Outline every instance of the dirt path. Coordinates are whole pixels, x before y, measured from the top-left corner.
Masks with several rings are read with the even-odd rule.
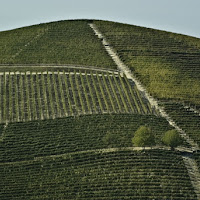
[[[52,64],[32,65],[23,65],[25,64],[17,65],[19,64],[15,65],[4,65],[0,64],[0,72],[1,71],[1,69],[8,69],[10,68],[8,67],[13,68],[11,67],[20,68],[18,69],[26,67],[27,68],[57,68],[69,69],[86,70],[97,71],[102,72],[118,74],[119,72],[119,70],[115,69],[117,70],[110,69],[100,68],[93,66],[76,65],[56,65]],[[4,72],[1,72],[0,73],[2,73]]]
[[[28,71],[24,72],[17,71],[15,72],[0,72],[0,75],[3,76],[4,74],[7,75],[28,75],[32,74],[30,75],[43,74],[69,74],[67,75],[71,74],[75,74],[79,75],[80,74],[84,76],[85,74],[86,76],[86,73],[82,72],[84,73],[75,72],[77,73],[71,72],[56,72],[58,71],[54,72],[50,71],[38,72],[32,72]],[[119,74],[118,73],[114,73],[115,78],[116,77],[119,77]],[[97,76],[97,74],[95,73],[93,74],[92,74],[93,76]],[[89,73],[87,73],[88,76],[90,76],[92,75]],[[109,76],[107,74],[106,74],[104,74],[105,77]],[[100,76],[101,78],[102,74],[98,74],[98,76]],[[112,78],[113,74],[109,74],[110,77],[111,76]],[[123,77],[123,74],[120,74],[121,77]]]
[[[115,152],[125,150],[136,151],[140,151],[144,149],[143,147],[124,147],[122,148],[106,148],[100,149],[88,150],[75,152],[60,154],[56,155],[52,155],[37,157],[34,158],[34,160],[28,160],[20,161],[8,162],[0,163],[0,165],[8,164],[23,163],[27,162],[34,161],[42,160],[48,158],[54,158],[65,157],[69,155],[81,154],[93,152],[96,153],[102,153]],[[169,148],[165,146],[156,146],[152,147],[145,147],[145,150],[149,150],[153,149],[164,150],[171,151],[170,148]],[[191,154],[191,151],[189,150],[182,150],[177,148],[176,150],[180,152],[188,153]]]
[[[192,150],[198,150],[199,148],[198,144],[187,135],[184,130],[181,129],[169,116],[164,110],[163,108],[159,106],[158,101],[156,101],[153,97],[149,95],[145,88],[143,87],[141,83],[133,74],[130,70],[120,59],[116,52],[112,48],[109,44],[106,39],[102,34],[97,28],[95,24],[89,24],[89,25],[93,30],[95,34],[96,35],[102,40],[102,44],[103,44],[106,50],[116,64],[119,70],[124,73],[127,77],[129,79],[130,79],[135,82],[136,85],[139,91],[141,91],[148,100],[150,102],[151,106],[155,108],[157,110],[159,110],[160,115],[166,119],[169,123],[170,125],[174,127],[187,142],[192,146]]]
[[[194,188],[195,192],[197,195],[197,199],[200,199],[200,174],[198,168],[198,167],[195,161],[192,157],[191,155],[186,155],[182,156],[183,160],[188,171],[188,174],[191,180],[191,182]]]

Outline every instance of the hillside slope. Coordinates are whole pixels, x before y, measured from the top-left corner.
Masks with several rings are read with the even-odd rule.
[[[200,63],[200,39],[157,30],[141,27],[117,23],[100,21],[95,21],[95,23],[99,29],[104,35],[110,44],[116,51],[120,57],[125,63],[139,78],[153,96],[160,99],[171,99],[176,101],[187,102],[200,106]]]
[[[0,32],[0,64],[35,64],[33,65],[42,64],[76,64],[91,66],[95,66],[107,68],[116,68],[116,67],[112,60],[106,53],[103,49],[101,42],[97,39],[88,25],[87,21],[76,21],[63,21],[37,25],[14,30],[10,31]]]
[[[196,200],[200,198],[200,175],[198,171],[200,158],[199,150],[200,134],[199,130],[200,118],[200,39],[136,26],[105,21],[93,20],[69,20],[36,25],[8,31],[0,32],[0,180],[0,199],[95,199],[104,200],[133,199],[140,200],[154,199],[158,200],[165,199]],[[155,137],[155,146],[150,145],[145,149],[133,145],[132,140],[137,129],[142,126],[149,127]],[[176,128],[184,139],[183,144],[174,151],[162,144],[162,137],[165,132]],[[131,70],[129,74],[136,76],[141,84],[145,86],[145,90],[140,90],[137,81],[128,76],[118,64],[116,60]],[[166,112],[172,119],[173,123],[162,113],[160,108],[155,106],[147,95],[147,92],[158,101],[159,106],[163,106]],[[95,25],[102,34],[100,37],[94,30],[91,25]]]

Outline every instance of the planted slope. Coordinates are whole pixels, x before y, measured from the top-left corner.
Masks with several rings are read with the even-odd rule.
[[[93,32],[88,25],[87,21],[81,21],[76,20],[72,21],[62,21],[44,24],[37,25],[9,31],[0,32],[0,63],[3,64],[78,64],[82,65],[95,66],[107,68],[116,68],[116,67],[111,58],[108,56],[101,43],[96,37]]]
[[[198,166],[200,172],[200,152],[196,152],[194,155],[194,157]]]
[[[130,113],[151,114],[156,112],[152,111],[149,103],[137,89],[134,83],[126,78],[121,76],[121,74],[103,73],[102,74],[92,71],[90,73],[77,71],[63,72],[56,72],[49,71],[45,72],[21,72],[11,73],[5,72],[0,74],[0,91],[2,95],[0,97],[0,122],[28,121],[32,120],[45,119],[77,115],[96,113]]]
[[[88,199],[97,200],[104,199],[108,200],[121,199],[168,199],[193,200],[197,199],[193,189],[188,175],[182,159],[180,155],[165,151],[156,150],[143,152],[144,151],[120,151],[103,153],[93,152],[72,154],[55,157],[48,157],[25,162],[18,162],[14,163],[0,164],[0,177],[1,179],[0,186],[1,191],[0,196],[1,200],[8,199]]]
[[[106,114],[104,115],[85,115],[77,117],[71,117],[47,120],[16,123],[9,123],[7,127],[5,128],[0,141],[0,162],[4,162],[26,160],[34,159],[34,157],[42,156],[55,155],[66,153],[99,149],[113,147],[131,147],[132,145],[131,140],[134,135],[134,133],[140,126],[145,124],[151,127],[153,132],[155,133],[156,141],[159,145],[161,137],[166,131],[171,129],[171,128],[165,119],[151,115],[127,114]]]
[[[186,131],[187,134],[195,141],[200,145],[200,117],[198,113],[195,113],[186,108],[185,109],[183,105],[176,103],[169,103],[169,102],[163,104],[167,113],[172,117],[179,127]]]
[[[139,78],[152,95],[160,99],[167,99],[169,98],[177,100],[185,101],[200,105],[199,90],[200,92],[200,85],[199,81],[200,77],[200,39],[195,38],[162,31],[130,25],[121,24],[119,23],[99,21],[95,21],[95,23],[99,29],[104,35],[110,44],[117,52],[120,57],[125,63]]]

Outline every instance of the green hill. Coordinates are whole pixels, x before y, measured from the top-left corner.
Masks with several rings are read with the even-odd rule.
[[[70,20],[41,24],[8,31],[0,32],[0,182],[0,199],[88,199],[97,200],[132,199],[141,200],[154,199],[159,200],[163,199],[198,200],[200,196],[199,169],[200,156],[199,152],[200,138],[199,126],[200,120],[200,39],[182,35],[137,26],[97,20]],[[136,130],[143,125],[149,127],[155,137],[155,145],[150,147],[137,147],[133,145],[132,139]],[[162,138],[165,132],[175,128],[183,138],[183,144],[174,151],[163,145]]]
[[[200,63],[200,39],[168,32],[135,26],[117,23],[100,21],[95,21],[95,23],[99,29],[105,36],[110,44],[117,52],[121,58],[141,80],[151,94],[157,98],[161,99],[171,99],[176,101],[187,102],[200,106]]]

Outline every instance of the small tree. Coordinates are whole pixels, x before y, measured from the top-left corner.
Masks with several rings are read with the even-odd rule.
[[[109,133],[111,132],[108,133],[104,136],[102,140],[103,140],[104,144],[108,145],[110,147],[115,147],[119,145],[120,145],[120,139],[119,135],[118,135],[115,133]]]
[[[145,126],[140,126],[142,127],[139,127],[135,133],[133,138],[132,139],[132,143],[135,145],[133,146],[141,147],[150,146],[152,147],[155,143],[155,138],[153,133],[151,129]]]
[[[163,143],[171,148],[171,150],[174,150],[174,148],[182,144],[183,142],[182,138],[181,137],[175,129],[174,130],[170,130],[165,133],[162,139],[162,141]]]

